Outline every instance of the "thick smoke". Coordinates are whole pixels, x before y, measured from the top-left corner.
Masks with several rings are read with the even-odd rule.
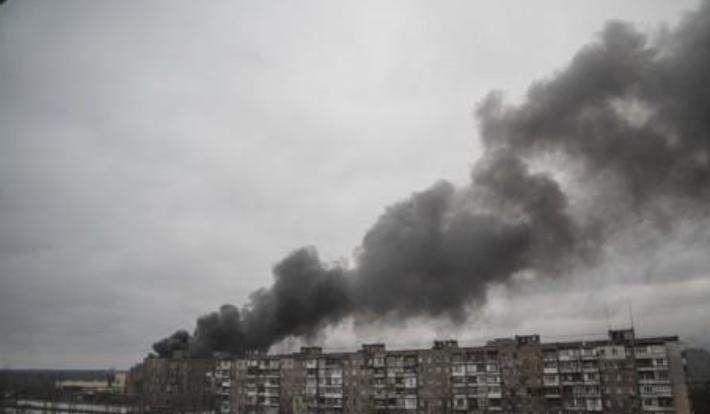
[[[198,319],[194,335],[190,337],[185,331],[180,331],[154,344],[153,349],[161,356],[170,355],[174,349],[188,349],[193,356],[208,356],[216,351],[239,355],[250,349],[266,350],[273,344],[289,336],[308,337],[316,334],[322,327],[339,321],[351,311],[348,276],[346,270],[338,266],[330,267],[321,262],[314,248],[303,248],[294,252],[274,267],[274,284],[268,289],[261,289],[251,294],[250,306],[239,309],[231,305],[223,305],[218,312],[213,312]]]
[[[310,337],[324,327],[350,317],[363,320],[426,316],[462,320],[472,307],[484,305],[489,285],[510,282],[516,274],[525,273],[540,277],[556,277],[579,265],[593,263],[605,241],[615,233],[640,223],[667,230],[681,219],[707,214],[710,185],[710,2],[704,2],[698,11],[688,16],[676,30],[664,32],[654,40],[625,23],[608,23],[597,42],[582,49],[565,69],[550,79],[533,84],[521,105],[506,105],[499,94],[490,94],[478,108],[485,153],[473,168],[470,185],[459,189],[443,181],[388,208],[365,236],[353,269],[322,263],[313,247],[297,250],[275,266],[273,287],[254,292],[248,305],[240,309],[230,305],[199,319],[193,336],[181,331],[153,345],[156,353],[165,356],[175,349],[188,348],[193,356],[205,356],[217,350],[238,355],[249,349],[266,349],[287,337]]]
[[[169,336],[153,344],[153,349],[160,355],[169,355],[172,351],[181,350],[188,350],[190,347],[190,342],[191,336],[186,330],[180,330]]]

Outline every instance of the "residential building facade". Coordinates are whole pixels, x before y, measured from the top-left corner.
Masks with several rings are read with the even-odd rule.
[[[271,355],[252,353],[237,359],[220,356],[212,360],[195,360],[187,358],[148,358],[131,372],[134,394],[148,407],[177,407],[188,402],[192,408],[224,414],[392,414],[498,413],[503,414],[691,414],[681,345],[676,337],[637,338],[632,330],[616,330],[603,340],[542,343],[538,334],[491,341],[482,346],[462,347],[455,341],[435,341],[431,349],[387,350],[384,344],[369,344],[354,352],[328,353],[317,347],[303,347],[300,352],[286,355]]]

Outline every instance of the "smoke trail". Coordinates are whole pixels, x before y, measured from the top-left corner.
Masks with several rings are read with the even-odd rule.
[[[710,186],[710,2],[705,2],[675,30],[655,42],[626,23],[609,22],[597,42],[580,50],[565,70],[552,78],[532,85],[523,104],[506,106],[499,94],[490,94],[477,110],[485,152],[472,171],[470,185],[460,189],[443,181],[388,208],[364,237],[354,270],[322,263],[314,248],[299,249],[275,266],[273,286],[254,293],[248,305],[241,309],[229,305],[199,319],[193,336],[181,331],[153,345],[157,354],[167,355],[174,349],[189,347],[193,356],[204,356],[216,350],[240,354],[249,349],[264,349],[289,336],[307,337],[350,316],[361,319],[406,318],[424,316],[461,320],[471,306],[484,306],[489,284],[509,282],[516,273],[525,272],[543,277],[555,277],[578,265],[591,262],[611,234],[641,221],[669,229],[680,219],[707,214]],[[532,168],[552,158],[557,171]],[[567,185],[555,178],[562,175]]]

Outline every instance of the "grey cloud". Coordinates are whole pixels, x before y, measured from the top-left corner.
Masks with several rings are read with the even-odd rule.
[[[207,349],[240,353],[249,348],[266,349],[285,338],[308,336],[329,324],[339,323],[344,317],[406,319],[423,316],[463,320],[468,307],[484,305],[490,285],[511,283],[516,274],[525,272],[541,278],[566,274],[597,257],[613,234],[638,226],[639,219],[660,232],[669,230],[690,217],[706,217],[710,174],[710,126],[705,119],[710,101],[708,78],[710,59],[696,51],[710,48],[710,2],[705,2],[659,45],[627,23],[609,22],[597,42],[580,50],[568,67],[550,79],[533,84],[524,103],[506,107],[498,94],[489,95],[478,111],[485,151],[473,168],[471,185],[458,189],[443,181],[387,209],[365,236],[353,270],[337,266],[327,269],[310,250],[298,250],[276,267],[274,286],[256,292],[240,316],[236,308],[228,307],[234,320],[208,330],[197,328],[190,349],[203,355],[205,341],[214,345]],[[582,167],[582,176],[571,181],[601,196],[577,207],[549,172],[532,172],[527,166],[537,157],[552,153]],[[457,192],[469,196],[480,211],[472,211],[455,202]],[[200,322],[224,317],[225,310],[203,317]],[[169,350],[154,348],[163,355]],[[234,328],[240,335],[226,333]]]

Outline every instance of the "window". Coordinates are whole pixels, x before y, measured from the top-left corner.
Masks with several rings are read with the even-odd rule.
[[[457,365],[452,367],[452,373],[455,375],[461,375],[465,374],[465,366],[463,365]]]

